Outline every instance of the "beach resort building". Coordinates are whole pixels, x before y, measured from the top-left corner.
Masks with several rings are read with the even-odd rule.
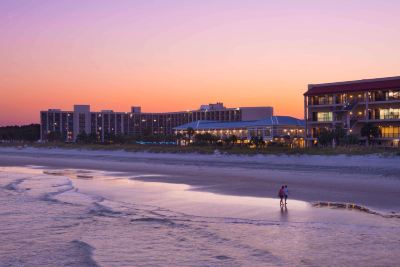
[[[155,113],[142,112],[140,107],[136,106],[131,108],[130,112],[115,112],[111,110],[91,111],[89,105],[75,105],[73,111],[63,111],[59,109],[51,109],[40,112],[41,132],[41,140],[45,141],[55,133],[60,134],[62,139],[68,142],[74,142],[79,133],[96,134],[99,140],[104,141],[109,135],[129,135],[133,136],[146,135],[170,135],[174,134],[174,127],[196,121],[205,120],[223,122],[229,122],[252,121],[262,119],[273,116],[273,108],[268,106],[260,107],[249,107],[227,108],[221,103],[214,103],[216,104],[202,105],[198,110],[192,110],[175,112]]]
[[[371,123],[379,128],[379,137],[375,139],[379,143],[386,146],[399,146],[400,130],[400,76],[393,77],[329,83],[317,84],[310,84],[307,91],[304,95],[304,106],[306,134],[306,139],[308,144],[315,143],[322,129],[332,130],[339,126],[343,128],[347,134],[353,134],[362,139],[361,132],[361,128],[367,123]]]
[[[271,116],[258,120],[228,122],[206,121],[197,121],[182,125],[174,128],[175,134],[187,135],[189,129],[195,133],[193,134],[203,134],[208,133],[222,140],[230,137],[234,135],[237,138],[238,142],[249,142],[254,137],[260,138],[268,144],[276,143],[289,145],[293,147],[304,147],[304,135],[305,131],[304,126],[305,125],[304,121],[288,116]]]

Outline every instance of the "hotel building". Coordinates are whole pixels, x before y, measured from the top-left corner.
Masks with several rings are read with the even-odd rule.
[[[378,126],[380,130],[380,135],[377,141],[383,145],[390,146],[399,146],[400,130],[400,76],[398,77],[393,77],[340,82],[308,85],[308,90],[304,95],[304,109],[306,125],[306,139],[308,144],[315,143],[319,134],[322,129],[332,130],[339,126],[346,130],[347,134],[353,134],[362,139],[360,132],[363,125],[368,122]]]
[[[260,138],[267,143],[285,143],[294,147],[304,147],[304,121],[288,116],[271,116],[259,120],[228,122],[204,121],[197,121],[182,125],[174,128],[176,134],[186,135],[189,128],[193,129],[195,134],[203,134],[208,133],[218,137],[222,140],[223,139],[235,135],[239,141],[249,142],[254,137]]]
[[[204,120],[209,120],[223,122],[232,122],[256,120],[273,116],[273,107],[251,107],[227,108],[220,102],[215,104],[203,105],[197,110],[161,113],[149,113],[141,112],[141,107],[132,107],[130,112],[115,112],[111,110],[104,110],[97,112],[90,111],[90,105],[75,105],[73,111],[64,111],[57,109],[51,109],[40,112],[41,130],[41,140],[45,141],[52,132],[60,133],[62,139],[68,142],[74,142],[78,134],[84,132],[87,134],[95,133],[99,141],[103,141],[112,135],[129,135],[133,136],[148,135],[170,135],[174,134],[174,127],[195,121]]]

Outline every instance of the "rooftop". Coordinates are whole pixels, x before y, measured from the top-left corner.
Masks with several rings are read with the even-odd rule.
[[[352,81],[336,82],[332,83],[310,84],[308,86],[308,91],[304,94],[305,96],[314,95],[326,94],[339,93],[351,92],[370,91],[386,89],[400,89],[400,76],[394,76],[396,77],[391,77],[368,79],[356,80]]]

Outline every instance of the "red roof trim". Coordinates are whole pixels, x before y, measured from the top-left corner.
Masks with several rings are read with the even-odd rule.
[[[319,84],[310,84],[308,91],[304,94],[305,96],[326,94],[339,93],[358,92],[373,91],[385,89],[400,89],[400,77],[394,77],[392,78],[387,78],[366,80],[354,81],[337,83]]]

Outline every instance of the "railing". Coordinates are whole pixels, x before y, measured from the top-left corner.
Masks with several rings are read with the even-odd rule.
[[[380,114],[375,114],[375,116],[371,116],[370,114],[369,119],[372,120],[383,120],[396,119],[400,119],[400,114],[391,114],[380,116]]]
[[[387,114],[389,115],[385,115],[384,114],[383,119],[399,119],[400,118],[400,114]]]
[[[330,105],[335,104],[334,101],[330,100],[317,100],[318,101],[314,101],[314,103],[311,104],[313,105]]]
[[[399,138],[400,140],[400,133],[383,133],[379,135],[381,136],[379,137],[384,138]]]

